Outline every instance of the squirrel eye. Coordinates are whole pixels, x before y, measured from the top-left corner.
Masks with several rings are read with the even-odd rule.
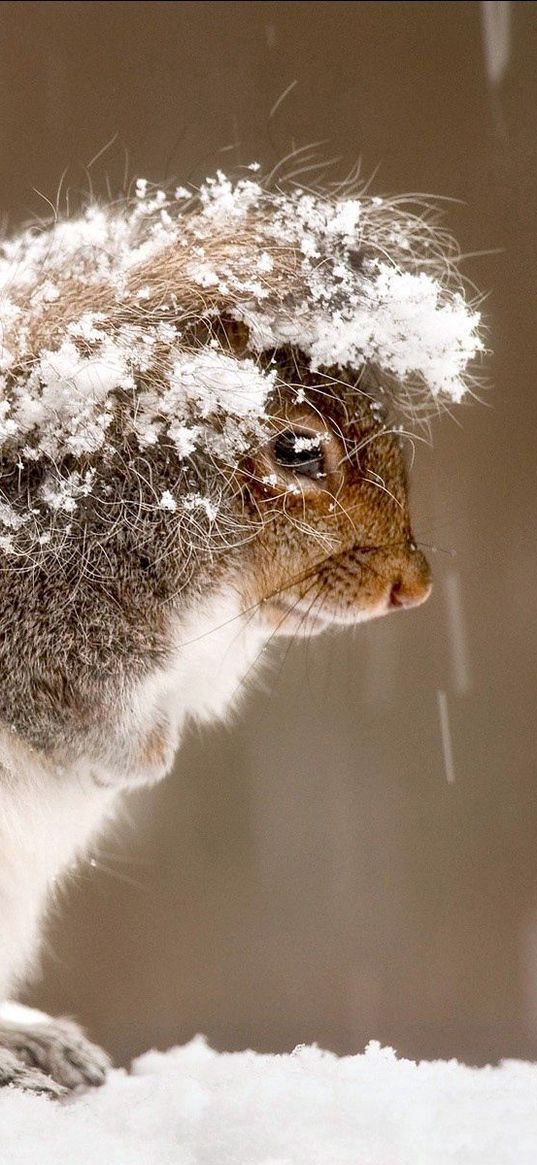
[[[282,432],[273,440],[271,447],[273,457],[277,464],[288,470],[315,480],[326,477],[323,444],[325,439],[323,434],[301,433],[290,429]]]

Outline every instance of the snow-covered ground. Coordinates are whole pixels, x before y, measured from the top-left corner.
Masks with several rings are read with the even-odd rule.
[[[340,1058],[313,1047],[302,1046],[287,1055],[260,1055],[250,1051],[231,1054],[217,1054],[200,1038],[165,1053],[149,1052],[134,1062],[131,1073],[113,1071],[106,1085],[63,1104],[9,1089],[0,1090],[0,1159],[3,1165],[353,1165],[534,1165],[537,1161],[537,1065],[508,1060],[498,1067],[473,1069],[454,1062],[414,1062],[397,1058],[394,1052],[371,1042],[364,1054]]]

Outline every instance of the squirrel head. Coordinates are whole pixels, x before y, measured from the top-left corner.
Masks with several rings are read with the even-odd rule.
[[[276,634],[310,634],[334,624],[356,623],[423,602],[431,590],[429,565],[413,541],[410,523],[406,470],[400,426],[390,425],[386,408],[374,391],[373,375],[365,369],[353,380],[334,373],[317,377],[300,365],[296,352],[277,352],[275,362],[286,382],[292,366],[301,383],[300,404],[286,388],[277,393],[271,405],[271,436],[245,461],[241,471],[243,503],[259,526],[254,543],[247,545],[235,585],[240,588],[245,609],[258,607]]]
[[[226,592],[237,610],[266,634],[311,632],[333,623],[357,622],[424,601],[430,590],[429,567],[412,539],[399,417],[429,412],[461,398],[469,386],[468,365],[482,349],[478,315],[467,303],[452,241],[426,217],[396,200],[264,190],[260,182],[244,178],[234,185],[220,173],[195,194],[180,187],[172,196],[138,181],[134,200],[108,207],[89,205],[78,219],[26,231],[5,244],[0,266],[2,338],[0,393],[0,546],[4,581],[0,594],[0,621],[5,628],[0,666],[13,677],[0,717],[15,725],[32,720],[32,740],[46,741],[50,717],[85,725],[110,696],[169,663],[178,647],[177,627]]]

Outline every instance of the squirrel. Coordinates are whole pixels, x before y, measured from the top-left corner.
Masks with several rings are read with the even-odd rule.
[[[0,260],[0,572],[0,999],[10,996],[35,967],[48,902],[58,880],[112,817],[126,790],[158,781],[169,771],[189,720],[225,717],[270,641],[282,635],[310,635],[336,625],[350,625],[423,603],[431,589],[429,565],[412,538],[402,426],[390,414],[418,417],[462,397],[470,385],[468,366],[482,349],[478,314],[467,301],[454,245],[422,209],[349,191],[267,190],[255,172],[234,182],[219,172],[196,190],[163,191],[139,179],[131,198],[105,206],[90,202],[75,218],[27,228],[3,244]],[[103,1081],[109,1060],[70,1020],[0,1020],[0,1082],[56,1095]]]

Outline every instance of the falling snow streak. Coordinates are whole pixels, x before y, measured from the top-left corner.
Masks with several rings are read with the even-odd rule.
[[[485,65],[488,81],[494,87],[499,86],[502,82],[509,63],[511,52],[511,5],[509,0],[482,0],[481,7],[481,16]]]
[[[445,773],[447,782],[451,784],[455,783],[455,775],[452,740],[449,718],[448,707],[447,694],[445,690],[437,690],[437,697],[440,721],[441,739]]]
[[[447,611],[453,682],[456,693],[462,695],[468,693],[471,687],[471,682],[467,631],[463,608],[461,581],[460,575],[455,571],[447,575],[444,581],[445,596]]]

